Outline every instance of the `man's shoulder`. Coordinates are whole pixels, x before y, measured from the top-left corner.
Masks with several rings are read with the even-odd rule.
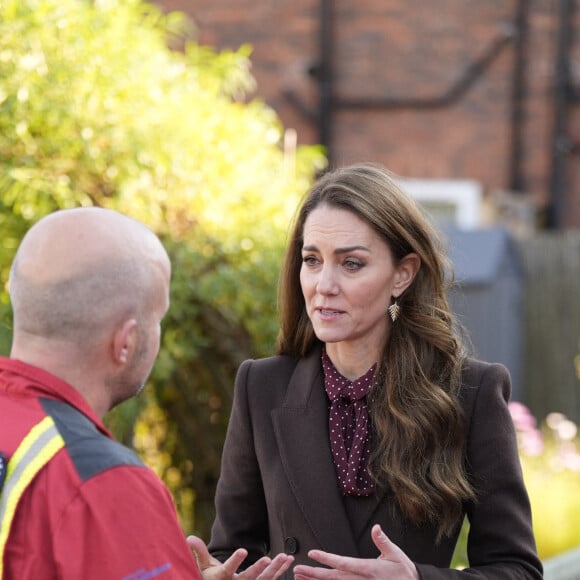
[[[85,481],[114,467],[123,466],[145,467],[140,458],[130,449],[100,432],[92,421],[80,411],[68,404],[52,399],[40,399],[41,404],[44,410],[53,420],[65,444],[66,450],[81,480]]]

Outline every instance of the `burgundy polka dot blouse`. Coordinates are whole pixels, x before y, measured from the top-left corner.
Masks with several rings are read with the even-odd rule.
[[[367,496],[373,493],[374,485],[368,471],[368,465],[371,449],[371,431],[369,427],[369,414],[367,402],[367,396],[373,381],[376,363],[361,377],[352,382],[340,374],[323,348],[322,361],[325,379],[325,388],[330,400],[329,425],[330,443],[340,489],[344,495]]]

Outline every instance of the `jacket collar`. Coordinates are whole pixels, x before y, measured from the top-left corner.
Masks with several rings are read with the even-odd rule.
[[[382,494],[376,493],[367,501],[361,503],[362,512],[358,512],[357,521],[351,523],[346,512],[344,502],[337,483],[336,474],[329,443],[328,418],[328,402],[324,387],[324,379],[321,361],[321,348],[315,348],[311,354],[299,361],[290,380],[286,396],[282,406],[272,411],[273,424],[287,478],[306,519],[322,549],[331,552],[354,556],[358,555],[356,538],[360,529],[365,527],[382,498]]]

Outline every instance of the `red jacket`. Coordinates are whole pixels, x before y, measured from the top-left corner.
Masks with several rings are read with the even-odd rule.
[[[91,580],[200,579],[200,574],[180,528],[171,494],[153,471],[146,467],[132,451],[115,441],[81,395],[68,384],[44,371],[16,360],[0,357],[0,451],[8,461],[32,427],[47,417],[51,418],[64,444],[25,488],[18,502],[8,532],[3,563],[3,580],[47,580],[52,579]],[[0,522],[5,529],[8,517]]]

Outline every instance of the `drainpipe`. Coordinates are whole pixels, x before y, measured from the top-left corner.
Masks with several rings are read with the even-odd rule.
[[[320,5],[320,39],[319,37],[320,63],[318,72],[319,94],[318,126],[319,142],[325,146],[327,150],[327,157],[330,165],[332,165],[332,156],[333,152],[332,141],[332,124],[333,102],[334,98],[333,91],[333,14],[333,9],[332,0],[321,0]]]
[[[552,162],[550,182],[550,200],[547,208],[546,229],[557,229],[562,227],[564,219],[565,205],[565,157],[572,152],[574,148],[566,133],[566,129],[568,118],[568,108],[572,95],[570,79],[570,67],[569,58],[572,36],[573,0],[559,0],[559,29],[556,58],[554,94],[554,124],[552,146]]]
[[[518,0],[515,19],[515,28],[517,32],[515,43],[514,68],[512,100],[511,139],[510,153],[509,180],[511,192],[523,192],[526,187],[523,174],[522,165],[523,150],[524,104],[526,93],[525,81],[526,65],[526,48],[528,33],[528,17],[530,4],[528,0]]]
[[[333,32],[334,16],[334,8],[332,0],[320,0],[319,9],[319,28],[318,39],[319,49],[318,60],[309,70],[309,74],[317,81],[319,98],[317,108],[313,110],[306,106],[295,92],[290,89],[284,91],[285,98],[310,121],[317,124],[319,136],[319,143],[325,146],[330,166],[333,160],[333,112],[339,110],[357,110],[434,109],[447,107],[460,100],[491,65],[502,52],[504,48],[513,42],[518,33],[513,24],[505,24],[499,27],[499,32],[480,56],[468,65],[453,84],[440,94],[425,98],[410,97],[398,98],[373,98],[365,97],[350,99],[342,99],[334,94]],[[528,0],[520,0],[524,15]]]
[[[482,75],[501,53],[505,46],[511,43],[516,34],[512,25],[506,24],[501,26],[498,35],[482,53],[479,57],[468,65],[454,83],[445,91],[438,95],[423,98],[415,97],[393,98],[371,98],[367,97],[347,99],[335,98],[333,102],[336,109],[355,110],[362,110],[413,109],[435,109],[447,107],[460,100]]]

